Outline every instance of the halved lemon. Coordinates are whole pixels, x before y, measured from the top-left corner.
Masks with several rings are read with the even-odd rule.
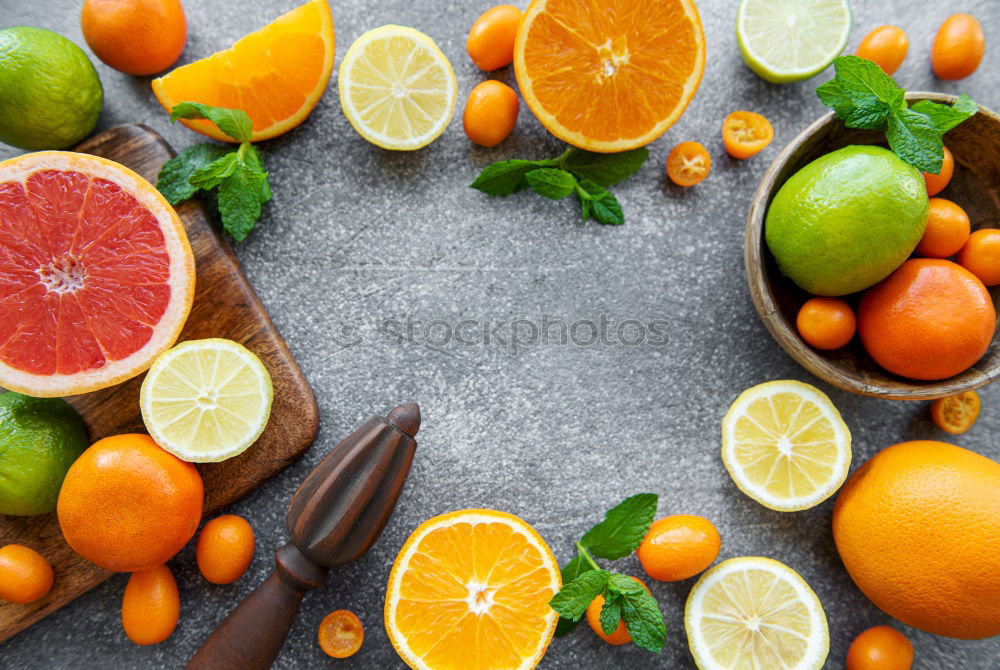
[[[403,660],[414,670],[530,670],[540,662],[554,633],[558,615],[547,603],[561,587],[560,570],[548,546],[533,528],[518,517],[498,511],[474,509],[442,514],[423,523],[413,532],[397,556],[389,578],[385,604],[385,626],[392,644]]]
[[[722,425],[722,459],[734,482],[743,492],[764,506],[779,511],[793,511],[811,508],[829,498],[845,481],[851,461],[851,435],[838,410],[824,393],[811,385],[792,380],[783,380],[760,384],[744,391],[729,408]]]
[[[161,355],[151,367],[141,387],[140,404],[143,420],[150,435],[160,447],[189,462],[214,462],[224,460],[240,454],[256,441],[268,422],[273,396],[271,378],[259,358],[243,346],[230,340],[214,338],[183,342]]]
[[[820,670],[829,652],[829,636],[826,616],[818,597],[797,572],[780,562],[765,557],[740,557],[724,561],[704,573],[689,593],[685,609],[685,626],[690,650],[700,670],[744,669]]]
[[[442,133],[452,118],[457,98],[457,83],[451,64],[430,37],[412,28],[394,25],[387,25],[366,32],[351,45],[340,67],[339,76],[340,99],[346,117],[360,135],[373,144],[389,150],[414,150],[426,146]]]

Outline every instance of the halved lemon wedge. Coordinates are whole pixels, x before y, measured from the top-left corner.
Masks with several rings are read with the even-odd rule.
[[[559,615],[547,604],[561,586],[560,568],[546,543],[533,528],[516,516],[492,510],[471,509],[441,515],[424,522],[412,534],[398,554],[390,575],[385,599],[385,627],[393,646],[409,667],[418,670],[529,670],[535,667],[544,654],[553,635]]]
[[[811,385],[792,380],[783,380],[760,384],[744,391],[731,406],[722,423],[722,459],[734,482],[743,492],[764,506],[779,511],[793,511],[811,508],[829,498],[845,481],[851,461],[851,435],[838,410],[824,393]]]
[[[703,574],[690,592],[685,609],[685,626],[690,650],[700,670],[747,669],[818,670],[822,668],[829,652],[829,636],[826,616],[818,597],[798,573],[782,563],[764,557],[741,557],[724,561]]]
[[[238,455],[256,441],[268,422],[273,396],[271,377],[258,357],[241,345],[230,340],[214,338],[186,341],[167,351],[154,362],[142,384],[140,395],[140,407],[144,423],[150,435],[160,447],[189,462],[216,462]]]
[[[451,64],[430,37],[412,28],[394,25],[386,25],[365,33],[352,44],[344,58],[339,71],[339,92],[344,113],[355,130],[371,143],[389,150],[414,150],[426,146],[441,134],[452,118],[457,98],[457,83]]]

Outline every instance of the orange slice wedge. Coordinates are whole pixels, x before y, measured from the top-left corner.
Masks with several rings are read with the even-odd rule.
[[[517,80],[526,104],[553,135],[577,147],[598,152],[617,152],[640,147],[656,139],[678,120],[699,87],[705,64],[705,38],[694,0],[608,0],[584,2],[577,0],[534,0],[526,11],[516,40],[514,62]]]
[[[397,555],[388,583],[385,607],[385,624],[390,640],[403,660],[414,670],[529,670],[535,667],[545,653],[559,617],[547,604],[561,586],[560,570],[548,546],[535,530],[516,516],[491,510],[463,510],[435,517],[418,526]]]
[[[161,105],[168,111],[179,102],[188,101],[221,107],[242,109],[251,117],[253,130],[252,142],[268,139],[288,131],[304,121],[325,91],[333,68],[335,38],[328,0],[311,0],[279,17],[262,29],[245,36],[230,48],[176,69],[152,82],[152,88]],[[234,141],[206,120],[181,120],[191,129],[220,141]]]

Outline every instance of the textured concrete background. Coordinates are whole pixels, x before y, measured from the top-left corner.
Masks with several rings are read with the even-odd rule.
[[[720,418],[740,390],[770,379],[793,378],[817,384],[831,395],[853,432],[855,467],[883,446],[911,438],[947,439],[1000,459],[1000,386],[983,392],[983,416],[971,432],[954,441],[929,423],[926,406],[852,396],[817,382],[783,353],[764,330],[749,300],[742,263],[743,219],[757,182],[778,150],[824,110],[812,92],[819,80],[785,87],[766,84],[744,67],[735,44],[735,0],[698,0],[708,41],[708,64],[699,94],[679,123],[651,147],[651,158],[639,174],[617,189],[628,222],[622,228],[578,223],[575,207],[524,194],[495,201],[465,186],[493,159],[550,156],[562,149],[524,108],[514,135],[494,150],[469,144],[457,117],[434,145],[415,153],[388,153],[362,141],[341,113],[334,81],[306,124],[262,146],[276,194],[256,232],[235,251],[314,388],[323,415],[319,439],[297,464],[228,510],[248,517],[257,532],[257,553],[249,573],[233,586],[211,586],[199,577],[190,546],[171,562],[182,593],[182,619],[173,637],[152,649],[132,645],[121,631],[118,608],[127,577],[119,575],[0,647],[0,666],[7,668],[179,668],[226,613],[269,573],[274,548],[285,540],[284,508],[299,482],[327,450],[369,416],[404,401],[419,401],[425,419],[414,469],[394,517],[370,555],[332,575],[328,586],[309,595],[276,667],[403,668],[381,627],[384,588],[393,558],[412,528],[432,515],[467,507],[490,507],[514,513],[536,526],[562,562],[571,557],[572,543],[612,505],[636,491],[659,492],[662,513],[694,513],[713,519],[724,537],[721,558],[762,554],[784,561],[805,576],[825,605],[832,637],[828,668],[841,668],[849,641],[867,626],[892,622],[856,590],[838,559],[829,530],[833,500],[804,513],[772,513],[737,491],[718,458]],[[901,25],[911,37],[910,55],[896,78],[910,90],[966,91],[988,107],[1000,109],[1000,21],[995,0],[856,0],[851,52],[867,31],[886,22]],[[453,62],[461,99],[483,78],[463,50],[467,29],[489,3],[482,0],[343,0],[334,2],[338,65],[350,42],[366,30],[387,23],[411,25],[430,34]],[[514,352],[508,344],[443,342],[443,322],[533,320],[666,322],[667,344],[533,345]],[[693,668],[683,629],[683,604],[693,581],[651,585],[666,617],[669,638],[663,656],[607,646],[586,629],[552,643],[542,668]],[[181,63],[207,56],[294,6],[297,0],[186,0],[190,36]],[[960,84],[934,80],[927,60],[934,31],[944,18],[957,10],[978,14],[991,41],[981,71]],[[107,96],[100,129],[131,121],[148,124],[179,149],[204,139],[168,121],[144,78],[124,76],[96,62]],[[950,641],[902,627],[915,644],[917,667],[927,670],[999,668],[1000,641]],[[744,108],[765,113],[775,125],[775,141],[762,155],[741,164],[726,157],[718,129],[727,112]],[[54,29],[83,46],[78,24],[79,0],[0,0],[0,25],[31,24]],[[366,624],[366,641],[360,653],[345,662],[328,659],[316,644],[315,629],[328,610],[352,608]],[[697,138],[713,153],[714,169],[706,183],[685,192],[666,183],[661,166],[671,145]],[[411,343],[376,332],[381,319],[420,320]],[[615,570],[642,575],[636,559],[615,563]],[[0,159],[17,153],[0,145]],[[496,75],[513,84],[512,71]]]

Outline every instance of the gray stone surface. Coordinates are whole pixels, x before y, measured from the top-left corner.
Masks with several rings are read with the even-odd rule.
[[[812,378],[779,349],[758,321],[746,288],[742,260],[743,219],[757,181],[778,150],[824,110],[812,93],[816,83],[769,85],[744,68],[736,47],[734,0],[699,0],[708,41],[708,64],[699,94],[678,124],[651,146],[651,159],[638,175],[617,189],[628,221],[622,228],[579,223],[572,206],[526,195],[493,201],[466,186],[484,165],[499,158],[547,156],[561,149],[525,108],[513,136],[496,149],[480,149],[467,142],[457,117],[436,144],[413,154],[392,154],[369,145],[353,131],[339,109],[335,80],[306,124],[262,146],[276,195],[255,233],[235,251],[315,389],[323,417],[318,441],[298,463],[228,510],[248,517],[257,532],[257,552],[248,575],[232,586],[210,586],[199,577],[190,546],[172,561],[182,594],[182,620],[171,639],[150,649],[133,646],[122,633],[118,613],[126,576],[117,576],[0,647],[0,666],[7,668],[180,668],[216,623],[271,570],[273,549],[285,540],[284,510],[298,483],[327,450],[369,415],[403,401],[419,401],[425,419],[414,469],[395,516],[371,554],[334,574],[326,587],[309,595],[276,667],[402,668],[382,628],[382,596],[392,560],[408,534],[420,522],[438,513],[479,506],[514,512],[536,526],[562,561],[569,559],[573,541],[619,499],[642,490],[661,494],[661,512],[702,514],[716,522],[724,538],[721,557],[768,554],[799,570],[820,596],[829,618],[832,648],[827,668],[840,668],[852,637],[871,624],[892,623],[852,585],[835,552],[830,530],[832,501],[796,515],[771,512],[736,491],[718,456],[720,419],[740,389],[771,379],[793,378],[817,384],[831,395],[853,432],[855,466],[884,446],[909,438],[946,439],[1000,458],[1000,387],[983,392],[983,416],[971,432],[953,441],[929,423],[926,405],[874,400],[838,391]],[[908,31],[912,49],[897,78],[911,90],[967,91],[985,105],[1000,109],[999,17],[994,0],[856,0],[851,51],[874,26],[894,22]],[[390,22],[413,26],[430,34],[454,63],[462,98],[482,78],[463,51],[467,29],[489,3],[452,0],[334,1],[338,65],[348,45],[365,30]],[[443,342],[443,321],[454,328],[463,318],[493,325],[522,318],[538,324],[543,317],[566,322],[666,321],[666,344],[529,345],[516,349],[501,341]],[[681,621],[690,582],[651,585],[665,613],[669,634],[665,653],[655,658],[635,648],[611,648],[586,629],[552,643],[543,668],[692,668]],[[295,5],[295,0],[186,0],[190,36],[181,62],[206,56]],[[937,82],[928,67],[929,44],[940,21],[954,11],[970,11],[982,19],[990,42],[983,68],[963,83]],[[148,78],[130,78],[97,63],[107,100],[99,128],[135,121],[150,125],[179,149],[203,139],[179,126],[172,127],[150,91]],[[999,640],[971,642],[944,639],[901,627],[915,644],[918,667],[928,670],[1000,668]],[[721,119],[742,107],[765,113],[774,123],[776,140],[762,155],[741,164],[725,156],[719,137]],[[79,0],[0,0],[0,24],[32,24],[54,29],[83,45],[78,23]],[[328,610],[352,608],[366,624],[366,642],[361,652],[347,661],[329,661],[316,645],[315,628]],[[685,192],[665,182],[662,166],[670,146],[688,138],[703,141],[715,163],[709,181]],[[414,340],[402,343],[377,331],[383,319],[420,320]],[[617,570],[642,575],[635,558],[616,563]],[[587,340],[589,328],[578,326],[578,340]],[[18,153],[0,145],[0,159]],[[513,84],[512,71],[497,74]]]

